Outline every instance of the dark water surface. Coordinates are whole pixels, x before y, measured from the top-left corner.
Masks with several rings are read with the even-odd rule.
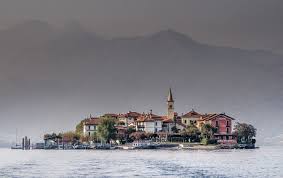
[[[79,177],[283,177],[283,147],[264,147],[254,150],[220,150],[214,151],[164,150],[115,150],[111,151],[107,150],[35,150],[26,151],[20,150],[0,149],[0,177]]]

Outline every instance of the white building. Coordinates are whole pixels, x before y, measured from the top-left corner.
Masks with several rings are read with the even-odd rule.
[[[124,114],[119,114],[118,116],[118,120],[120,123],[124,123],[121,125],[127,126],[125,127],[131,126],[135,126],[135,123],[138,117],[142,115],[141,114],[137,112],[135,112],[129,111],[128,113]]]
[[[160,116],[155,115],[151,113],[149,114],[144,114],[137,118],[136,126],[136,130],[138,131],[142,131],[150,133],[156,133],[162,131],[162,117]]]
[[[97,127],[99,123],[99,118],[94,118],[90,117],[92,118],[85,119],[83,123],[83,132],[84,136],[89,137],[93,136],[96,131],[97,131]]]

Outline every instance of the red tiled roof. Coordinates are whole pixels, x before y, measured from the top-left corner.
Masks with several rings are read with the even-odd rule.
[[[175,122],[171,119],[168,118],[162,121],[165,123],[173,123]]]
[[[202,116],[203,115],[199,113],[194,111],[195,110],[193,110],[189,112],[182,116],[182,117],[191,118],[198,118]]]
[[[126,115],[129,117],[139,117],[141,114],[137,112],[135,112],[129,111]]]
[[[228,118],[232,120],[236,120],[235,119],[229,116],[224,113],[219,114],[216,113],[212,114],[206,114],[202,116],[202,120],[208,120],[206,121],[216,119],[218,117],[223,117]]]
[[[111,117],[117,117],[118,115],[114,113],[107,113],[102,116]]]
[[[119,113],[118,118],[123,118],[127,117],[126,114],[120,114]]]
[[[135,112],[129,111],[128,113],[124,114],[119,114],[118,116],[119,118],[128,117],[136,118],[142,115],[143,114],[141,114],[137,112]]]
[[[84,122],[85,125],[98,125],[100,121],[100,119],[98,118],[87,118],[89,119],[85,119]]]
[[[165,123],[173,123],[174,121],[166,116],[161,116],[162,121]]]
[[[138,123],[139,122],[152,122],[158,120],[162,120],[162,116],[160,116],[153,114],[144,114],[140,116],[137,118]]]

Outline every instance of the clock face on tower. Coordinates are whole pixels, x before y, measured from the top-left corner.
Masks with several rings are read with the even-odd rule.
[[[171,105],[169,105],[169,109],[172,109],[174,107]]]

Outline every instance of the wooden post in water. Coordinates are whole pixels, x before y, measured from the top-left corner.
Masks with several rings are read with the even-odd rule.
[[[26,138],[28,137],[26,135],[23,139],[22,137],[22,149],[25,150],[29,150],[30,148],[30,139]]]
[[[22,138],[22,147],[23,151],[25,147],[24,141],[24,138]]]

